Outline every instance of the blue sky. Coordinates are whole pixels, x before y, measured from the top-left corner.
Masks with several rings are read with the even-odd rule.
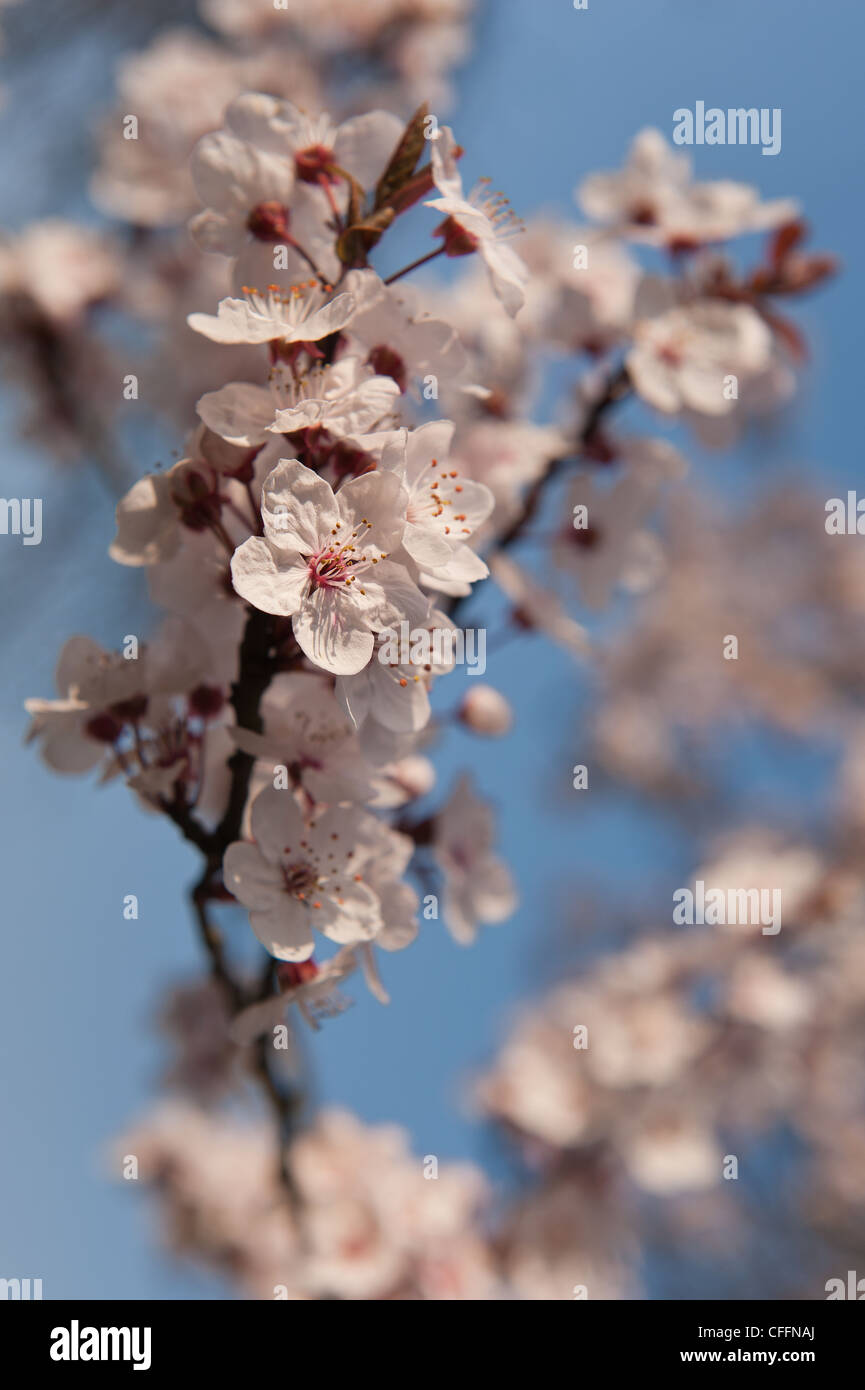
[[[55,654],[69,632],[86,631],[111,646],[146,623],[142,580],[106,557],[114,504],[96,479],[51,466],[33,451],[8,441],[3,460],[4,494],[45,497],[43,544],[32,549],[0,537],[5,662],[0,738],[6,802],[2,848],[5,962],[0,977],[0,1194],[0,1275],[43,1278],[45,1297],[221,1297],[217,1281],[173,1268],[159,1256],[142,1195],[107,1181],[100,1156],[106,1141],[147,1104],[162,1056],[148,1020],[163,985],[195,969],[198,957],[183,898],[197,863],[169,826],[140,812],[122,788],[102,789],[51,775],[22,743],[24,697],[51,692]],[[833,249],[846,264],[842,280],[795,311],[814,349],[799,403],[770,457],[748,448],[695,469],[736,496],[788,471],[815,473],[827,495],[857,484],[860,469],[849,418],[862,390],[861,229],[864,125],[853,94],[861,89],[862,9],[794,0],[730,0],[721,7],[681,0],[594,0],[580,13],[566,0],[496,0],[481,11],[477,52],[457,77],[458,101],[452,116],[468,175],[491,174],[523,215],[546,208],[573,214],[572,189],[587,172],[618,166],[635,131],[649,124],[671,134],[674,109],[695,105],[781,107],[784,143],[777,158],[762,157],[757,147],[696,150],[698,175],[756,182],[766,197],[800,197],[820,248]],[[567,796],[586,684],[569,658],[532,640],[493,653],[487,675],[516,705],[516,732],[508,742],[483,743],[458,733],[438,757],[442,789],[466,762],[501,814],[501,847],[520,882],[523,906],[509,924],[487,929],[471,951],[454,946],[440,923],[427,923],[414,947],[384,964],[393,1003],[384,1010],[356,987],[357,1005],[306,1042],[318,1100],[349,1106],[369,1120],[403,1122],[420,1153],[488,1159],[490,1146],[465,1109],[465,1080],[502,1037],[516,1000],[540,987],[580,945],[568,927],[581,902],[594,895],[650,895],[688,868],[688,848],[671,825],[601,796],[577,810]],[[62,177],[45,178],[39,142],[54,173],[64,125],[81,148],[104,82],[110,40],[78,44],[61,70],[56,51],[38,59],[49,118],[7,116],[13,137],[0,141],[0,218],[11,227],[48,212],[83,213],[81,164]],[[763,739],[756,753],[751,791],[772,803],[819,772]],[[127,892],[140,897],[140,920],[125,923],[120,907]],[[12,68],[6,80],[22,99],[34,75]],[[3,434],[10,441],[15,404],[0,395]],[[465,677],[449,679],[443,703],[454,704]]]

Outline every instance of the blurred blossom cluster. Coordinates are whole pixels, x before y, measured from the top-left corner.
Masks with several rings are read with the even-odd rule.
[[[811,251],[799,206],[729,180],[703,182],[655,129],[638,133],[621,169],[583,177],[575,193],[580,219],[518,219],[445,122],[453,69],[470,48],[469,0],[200,0],[208,33],[169,28],[119,66],[114,103],[101,122],[91,193],[105,223],[38,222],[0,245],[0,336],[25,402],[27,426],[67,466],[97,464],[114,482],[145,418],[171,434],[175,462],[126,466],[110,557],[142,572],[163,621],[119,653],[73,635],[58,657],[56,695],[29,700],[30,735],[53,770],[125,781],[145,811],[168,818],[200,858],[191,904],[208,973],[176,988],[159,1013],[173,1056],[163,1081],[177,1096],[119,1141],[155,1189],[169,1248],[221,1272],[252,1298],[556,1299],[640,1297],[651,1252],[695,1246],[746,1266],[753,1225],[748,1182],[724,1181],[724,1161],[783,1131],[794,1154],[785,1198],[837,1258],[863,1213],[861,851],[865,742],[857,638],[865,592],[861,554],[825,536],[820,505],[803,486],[719,511],[687,475],[692,447],[727,448],[794,396],[806,356],[793,301],[832,275],[832,257]],[[297,1030],[330,1026],[360,982],[386,1004],[387,957],[443,923],[462,946],[515,911],[521,866],[502,857],[493,808],[468,770],[440,788],[436,755],[455,724],[481,738],[506,738],[514,721],[507,690],[469,679],[461,701],[439,696],[467,652],[467,618],[494,591],[506,633],[542,663],[552,643],[572,657],[573,684],[589,690],[592,777],[694,824],[694,878],[783,891],[783,932],[673,928],[663,901],[624,945],[616,904],[603,904],[591,964],[531,1008],[473,1088],[477,1110],[504,1135],[522,1179],[498,1193],[475,1168],[412,1154],[405,1134],[334,1111],[309,1116]],[[806,741],[831,730],[845,745],[832,825],[792,838],[724,803],[711,740],[750,720]],[[805,1298],[823,1266],[816,1257],[778,1287]],[[416,252],[400,265],[391,227],[414,229]],[[418,268],[436,259],[458,262],[445,284]],[[539,408],[553,370],[565,384],[553,408]],[[255,1096],[269,1107],[271,1122],[238,1118]],[[727,634],[738,635],[739,659],[722,660]]]

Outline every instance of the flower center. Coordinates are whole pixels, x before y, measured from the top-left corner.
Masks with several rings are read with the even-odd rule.
[[[280,984],[283,989],[295,988],[314,980],[319,973],[317,964],[311,959],[307,961],[296,963],[280,963],[277,967],[277,974]]]
[[[643,226],[651,226],[656,224],[657,220],[656,208],[647,200],[638,201],[631,205],[630,212],[630,218],[633,224]]]
[[[318,876],[312,866],[304,861],[283,865],[283,874],[286,890],[301,900],[305,898],[306,894],[316,887],[318,883]]]
[[[332,588],[338,585],[346,583],[349,578],[349,566],[341,552],[330,547],[310,558],[308,570],[311,585],[316,588]]]
[[[679,347],[675,344],[669,342],[660,346],[658,352],[659,359],[666,365],[674,369],[679,368],[682,364],[682,353]]]
[[[454,217],[450,216],[435,230],[434,235],[444,237],[444,253],[450,257],[469,255],[476,251],[479,245],[478,238],[461,225]]]
[[[573,529],[570,533],[574,544],[579,548],[590,551],[596,549],[601,542],[603,535],[602,530],[596,526],[588,525],[589,526]]]
[[[401,393],[405,393],[407,382],[407,374],[405,362],[401,356],[391,348],[385,345],[377,345],[371,351],[367,360],[369,364],[377,375],[390,377],[398,386]]]
[[[318,144],[297,152],[295,156],[295,167],[297,176],[302,182],[313,183],[337,183],[339,178],[333,173],[334,154],[333,150],[325,146]]]
[[[89,737],[101,743],[112,744],[117,740],[123,730],[123,724],[110,713],[106,711],[92,717],[85,725],[85,730]]]
[[[267,201],[257,204],[250,212],[247,219],[247,228],[256,239],[266,243],[275,243],[285,241],[289,235],[290,214],[287,208],[277,201]]]

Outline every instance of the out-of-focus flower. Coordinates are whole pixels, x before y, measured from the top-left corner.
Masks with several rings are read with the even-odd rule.
[[[675,153],[658,130],[648,128],[635,137],[626,165],[620,172],[589,175],[577,191],[578,201],[589,216],[634,239],[679,250],[732,238],[744,233],[770,229],[791,221],[798,213],[796,202],[786,199],[763,204],[754,188],[727,180],[691,184],[691,162],[688,155]]]
[[[505,863],[493,854],[494,828],[492,810],[475,794],[469,777],[464,775],[457,782],[449,798],[436,818],[432,842],[434,857],[444,876],[443,911],[446,924],[456,940],[464,946],[475,940],[479,924],[498,923],[507,919],[517,908],[517,896],[510,873]]]

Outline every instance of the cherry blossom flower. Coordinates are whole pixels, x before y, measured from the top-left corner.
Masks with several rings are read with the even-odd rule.
[[[188,162],[198,139],[220,126],[226,108],[239,94],[260,91],[289,94],[302,103],[317,104],[320,99],[320,77],[298,52],[286,44],[241,54],[188,27],[172,28],[157,34],[149,47],[123,57],[119,65],[117,102],[100,129],[99,165],[90,186],[95,202],[112,216],[146,228],[177,225],[194,212],[198,204]],[[138,117],[137,139],[127,139],[124,118],[130,112]]]
[[[343,1011],[344,1003],[338,987],[358,969],[358,947],[344,945],[328,959],[320,964],[309,960],[295,964],[287,964],[279,993],[245,1007],[233,1018],[230,1031],[233,1041],[240,1046],[247,1046],[269,1033],[290,1015],[290,1009],[295,1005],[304,1020],[315,1031],[319,1030],[322,1018],[332,1017]]]
[[[667,441],[637,438],[612,445],[616,458],[624,464],[624,471],[611,486],[603,487],[592,473],[579,473],[569,487],[566,508],[568,520],[555,547],[555,560],[576,575],[584,602],[594,610],[605,607],[619,582],[632,590],[644,588],[647,575],[647,543],[652,539],[643,527],[656,503],[665,480],[681,479],[687,470],[686,462]]]
[[[403,394],[419,378],[434,377],[437,383],[451,383],[465,372],[467,355],[452,325],[443,319],[435,317],[418,307],[409,288],[385,285],[369,271],[351,271],[345,278],[345,290],[355,295],[357,309],[350,325],[350,335],[365,346],[368,364],[378,373],[391,377]]]
[[[254,445],[263,443],[275,434],[294,435],[307,430],[326,431],[328,437],[352,437],[372,451],[373,445],[368,436],[389,419],[400,390],[390,376],[375,375],[356,355],[342,357],[336,364],[311,364],[309,368],[286,375],[275,366],[267,388],[244,382],[235,382],[202,397],[197,406],[200,416],[214,432],[235,445]],[[374,443],[383,446],[385,439]]]
[[[744,233],[769,229],[795,219],[798,208],[792,200],[778,200],[763,205],[755,188],[725,180],[692,185],[690,157],[674,151],[657,129],[642,130],[633,142],[626,166],[621,172],[590,175],[577,190],[578,201],[589,216],[610,225],[631,239],[683,249],[729,239]]]
[[[120,288],[122,269],[116,250],[104,235],[90,228],[83,228],[57,218],[30,224],[20,235],[0,246],[0,295],[27,295],[47,319],[61,326],[71,326],[92,306],[112,298]]]
[[[445,252],[450,256],[460,256],[478,252],[485,264],[495,293],[509,314],[515,316],[524,302],[524,288],[529,273],[519,256],[505,241],[521,228],[502,195],[488,193],[488,181],[480,181],[466,200],[457,166],[454,139],[449,127],[443,127],[432,147],[431,157],[434,182],[441,195],[425,204],[447,214],[436,235],[442,235]]]
[[[252,804],[251,827],[254,843],[235,841],[226,851],[224,865],[225,882],[236,898],[248,908],[252,929],[270,954],[284,961],[306,961],[314,951],[314,930],[343,945],[371,939],[383,927],[379,899],[364,880],[363,869],[376,852],[381,852],[384,827],[361,811],[334,807],[305,818],[290,792],[270,787],[261,792]],[[367,847],[361,846],[360,833],[368,831]]]
[[[146,475],[131,487],[118,504],[116,511],[117,533],[109,549],[110,557],[119,563],[132,566],[150,566],[170,560],[181,548],[185,532],[193,533],[223,525],[223,503],[230,494],[232,476],[251,476],[255,452],[234,447],[202,425],[189,442],[189,454],[164,472]],[[229,531],[236,531],[236,513],[228,518]],[[242,490],[236,495],[242,500]]]
[[[332,295],[312,280],[285,290],[273,283],[262,292],[253,287],[243,287],[244,299],[228,298],[220,302],[216,316],[198,313],[188,315],[189,327],[215,342],[230,344],[244,343],[257,344],[276,342],[287,344],[315,342],[337,332],[349,322],[355,310],[355,299],[349,294]]]
[[[335,495],[328,484],[295,460],[282,460],[268,477],[263,492],[264,537],[251,537],[235,553],[231,566],[235,589],[244,599],[267,612],[290,616],[296,639],[311,661],[340,676],[360,671],[373,655],[373,629],[400,619],[407,605],[425,611],[425,600],[402,568],[387,559],[388,552],[399,543],[404,526],[405,493],[397,476],[378,472],[348,481]]]
[[[290,207],[296,174],[290,148],[277,123],[281,104],[276,98],[254,93],[236,98],[225,111],[225,129],[203,136],[191,156],[191,170],[198,194],[207,209],[194,218],[189,229],[202,249],[237,256],[249,236],[272,242],[286,241],[289,237]]]
[[[375,722],[398,734],[419,732],[430,720],[429,690],[434,678],[453,670],[455,645],[451,640],[456,632],[455,626],[443,612],[434,609],[422,615],[415,611],[411,619],[406,619],[412,638],[427,633],[431,642],[422,644],[416,660],[413,656],[411,641],[404,656],[398,634],[391,627],[376,634],[374,654],[367,666],[358,673],[338,676],[335,694],[349,718],[359,728],[369,721]]]
[[[595,357],[626,340],[633,318],[635,294],[640,275],[639,267],[618,240],[597,229],[535,221],[521,240],[521,253],[532,275],[526,290],[526,305],[520,317],[520,327],[538,341],[572,352],[584,351]]]
[[[237,745],[271,767],[284,766],[314,805],[320,803],[369,802],[375,794],[375,775],[362,755],[353,726],[347,719],[330,688],[317,676],[300,673],[287,673],[275,677],[262,700],[263,734],[237,728],[233,731]]]
[[[670,309],[654,317],[640,318],[634,328],[634,345],[626,355],[626,366],[636,389],[645,400],[668,415],[686,408],[711,416],[724,415],[736,408],[736,395],[725,389],[729,377],[746,379],[765,370],[769,366],[772,344],[771,334],[762,319],[749,305],[704,301]]]
[[[427,423],[406,434],[403,457],[398,458],[395,450],[389,450],[385,466],[396,469],[403,481],[408,498],[402,545],[415,562],[424,569],[447,565],[457,544],[465,544],[475,529],[483,523],[493,509],[494,497],[486,486],[467,477],[451,464],[449,457],[454,428],[451,422],[443,420]]]
[[[460,945],[469,945],[475,940],[479,924],[498,923],[507,919],[516,909],[517,897],[510,873],[504,862],[493,854],[494,826],[492,811],[474,792],[470,778],[464,774],[457,782],[448,800],[436,818],[433,839],[433,853],[444,877],[443,910],[445,922],[454,938]]]
[[[207,662],[206,650],[182,620],[167,619],[156,639],[133,656],[108,652],[86,635],[69,638],[58,659],[55,677],[59,700],[29,699],[24,704],[32,718],[27,740],[39,739],[43,759],[55,772],[83,773],[104,762],[128,727],[172,719],[168,697],[193,689],[200,681]]]

